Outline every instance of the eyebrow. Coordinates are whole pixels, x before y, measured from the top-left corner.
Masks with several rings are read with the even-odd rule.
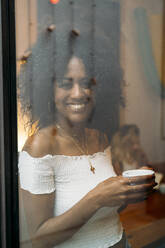
[[[65,80],[66,79],[70,81],[73,81],[73,78],[69,77],[64,77],[63,79]],[[86,77],[82,77],[84,78],[80,78],[80,80],[88,80],[90,78]]]
[[[73,78],[69,77],[65,77],[62,79],[66,80],[73,81]]]

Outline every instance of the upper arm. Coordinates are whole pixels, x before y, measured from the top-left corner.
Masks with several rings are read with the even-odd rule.
[[[50,218],[53,217],[54,199],[55,194],[54,171],[51,165],[51,159],[44,158],[45,155],[50,154],[50,140],[49,133],[42,130],[36,134],[28,138],[22,150],[28,153],[20,153],[19,162],[20,189],[20,194],[23,203],[22,207],[24,208],[29,231],[31,237],[43,223]]]
[[[36,195],[38,194],[33,194],[25,190],[21,189],[21,192],[20,192],[23,203],[23,206],[21,207],[24,207],[26,218],[28,224],[28,228],[30,236],[32,237],[41,225],[47,220],[52,217],[53,217],[54,207],[54,198],[55,194],[54,192],[49,194],[44,194]]]

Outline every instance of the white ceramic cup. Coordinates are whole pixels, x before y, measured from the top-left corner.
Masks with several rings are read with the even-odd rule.
[[[152,175],[156,173],[152,170],[146,169],[136,169],[134,170],[128,170],[123,172],[122,175],[123,177],[130,178],[130,185],[135,185],[135,183],[131,182],[131,178],[134,177],[139,176],[143,176]]]
[[[128,170],[123,172],[122,175],[123,177],[127,177],[127,178],[131,177],[142,176],[153,175],[155,172],[153,170],[145,169],[136,169],[134,170]]]

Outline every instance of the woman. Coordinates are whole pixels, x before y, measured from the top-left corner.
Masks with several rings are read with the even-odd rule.
[[[79,247],[87,248],[94,247],[127,247],[125,236],[117,212],[120,206],[145,199],[152,190],[154,183],[154,178],[151,176],[132,178],[131,183],[137,183],[133,186],[130,185],[130,180],[116,175],[112,167],[108,140],[105,135],[96,130],[85,128],[94,108],[94,93],[92,81],[88,79],[85,67],[82,60],[74,55],[69,61],[66,71],[62,80],[55,83],[54,99],[56,108],[56,120],[54,124],[40,130],[28,139],[20,155],[19,163],[20,181],[22,192],[29,228],[31,239],[34,247],[62,247],[60,248]]]

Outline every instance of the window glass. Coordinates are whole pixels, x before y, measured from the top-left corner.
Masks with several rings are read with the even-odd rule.
[[[165,225],[165,183],[164,179],[165,169],[165,124],[164,39],[164,0],[127,0],[123,1],[111,0],[90,0],[86,1],[78,0],[69,1],[37,0],[33,1],[21,0],[16,0],[17,87],[18,133],[19,165],[20,237],[20,247],[84,247],[124,247],[158,247],[165,243],[164,229]],[[129,170],[128,174],[123,172]]]

